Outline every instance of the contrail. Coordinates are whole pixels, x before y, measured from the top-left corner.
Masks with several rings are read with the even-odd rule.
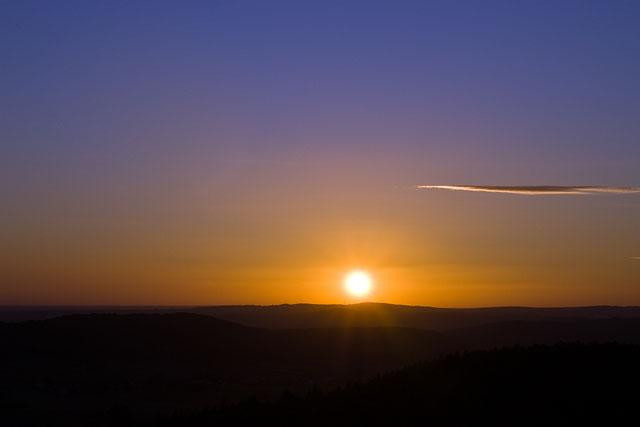
[[[467,185],[417,185],[416,188],[426,190],[443,190],[508,194],[525,195],[582,195],[605,194],[633,194],[640,193],[640,187],[620,187],[598,186],[489,186]]]

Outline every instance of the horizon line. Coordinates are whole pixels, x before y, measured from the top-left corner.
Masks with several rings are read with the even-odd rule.
[[[162,309],[201,308],[232,307],[268,307],[291,306],[307,305],[324,306],[335,306],[348,307],[368,304],[371,305],[384,305],[404,307],[440,309],[541,309],[584,308],[640,308],[640,303],[636,305],[595,304],[589,305],[551,305],[547,306],[535,305],[499,305],[477,306],[436,306],[426,305],[404,304],[370,301],[347,304],[341,303],[313,303],[305,302],[289,303],[267,304],[219,304],[197,305],[190,304],[168,305],[134,304],[20,304],[0,304],[0,310],[8,308],[25,309],[48,308],[83,308],[87,309],[96,308],[108,309],[113,308],[131,309],[140,308],[158,308]]]

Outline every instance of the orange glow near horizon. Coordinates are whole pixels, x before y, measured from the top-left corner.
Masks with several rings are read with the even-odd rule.
[[[637,210],[631,205],[614,205],[603,198],[577,197],[568,199],[512,198],[505,196],[450,193],[428,193],[384,187],[378,171],[385,165],[369,158],[366,165],[352,158],[318,160],[318,170],[293,166],[271,173],[268,187],[217,188],[215,180],[205,192],[200,192],[202,178],[196,173],[187,190],[164,188],[162,194],[143,188],[121,197],[131,203],[116,210],[121,200],[79,199],[87,203],[48,213],[44,222],[44,209],[31,209],[7,226],[3,249],[0,304],[124,305],[202,305],[307,303],[344,303],[343,275],[355,266],[364,266],[378,285],[369,300],[397,304],[457,307],[515,305],[550,306],[640,303],[640,291],[636,286],[640,263],[630,257],[637,256]],[[209,194],[228,194],[224,205],[216,205]],[[257,171],[247,171],[255,182],[263,179]],[[150,194],[143,204],[135,195]],[[330,164],[333,175],[325,176]],[[107,202],[113,209],[101,209]]]

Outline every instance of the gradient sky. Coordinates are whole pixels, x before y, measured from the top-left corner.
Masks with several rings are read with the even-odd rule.
[[[0,304],[191,304],[345,302],[340,282],[345,271],[355,267],[371,270],[377,283],[371,301],[441,306],[640,304],[640,194],[534,195],[416,189],[416,185],[525,186],[640,186],[640,3],[632,1],[120,1],[17,1],[0,2]]]

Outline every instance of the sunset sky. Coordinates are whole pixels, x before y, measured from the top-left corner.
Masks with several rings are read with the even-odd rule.
[[[0,4],[0,304],[224,304],[339,303],[360,301],[345,295],[341,281],[348,270],[364,269],[374,277],[371,301],[452,307],[511,305],[552,306],[606,304],[639,305],[640,297],[640,1],[239,1],[17,1]]]

